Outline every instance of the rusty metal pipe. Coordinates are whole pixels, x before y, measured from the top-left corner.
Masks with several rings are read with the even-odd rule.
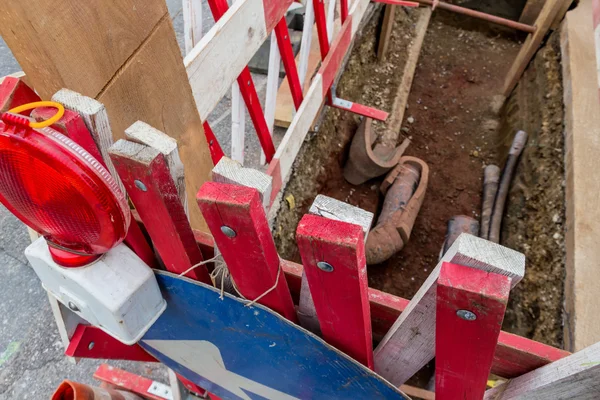
[[[522,131],[518,131],[516,134],[509,152],[508,158],[505,165],[495,201],[491,220],[488,240],[498,244],[500,240],[500,233],[505,204],[514,172],[521,154],[525,146],[528,136],[526,132]]]
[[[381,190],[386,196],[382,213],[375,228],[368,234],[365,250],[368,265],[383,263],[404,247],[409,240],[416,219],[424,199],[428,183],[429,166],[418,158],[405,156],[401,158],[400,162],[386,177],[381,186]]]
[[[437,5],[438,8],[457,13],[480,19],[493,23],[529,33],[534,33],[537,27],[499,17],[478,11],[455,5],[440,1]],[[434,5],[432,0],[414,0],[420,3],[430,6]]]
[[[500,178],[500,170],[498,166],[494,165],[487,165],[484,171],[483,193],[481,219],[481,223],[479,236],[484,239],[488,239],[489,235],[489,231],[492,214]]]
[[[462,215],[458,215],[452,217],[448,222],[446,236],[440,257],[440,260],[443,256],[456,240],[462,233],[467,233],[476,236],[479,230],[479,222],[473,218],[468,216]]]

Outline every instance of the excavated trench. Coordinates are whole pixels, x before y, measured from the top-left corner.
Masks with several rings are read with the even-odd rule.
[[[409,243],[389,260],[368,268],[370,286],[406,298],[412,297],[436,265],[449,219],[458,214],[480,218],[483,169],[488,164],[504,165],[509,143],[518,128],[528,131],[530,138],[516,172],[516,178],[511,188],[502,230],[502,243],[527,255],[526,277],[512,294],[503,329],[556,346],[562,346],[562,312],[564,261],[564,241],[563,236],[564,206],[562,120],[562,89],[560,75],[560,52],[555,33],[540,51],[505,106],[499,96],[506,73],[519,49],[521,35],[480,21],[442,11],[436,11],[431,19],[421,52],[398,141],[408,138],[412,141],[405,154],[423,159],[430,167],[429,186]],[[274,225],[275,238],[281,257],[300,262],[294,235],[299,219],[306,213],[317,194],[324,194],[378,214],[384,201],[378,190],[383,176],[354,187],[343,179],[343,170],[350,143],[360,121],[356,115],[328,108],[317,132],[310,135],[297,158],[292,176],[286,187],[281,208]],[[390,111],[399,85],[420,10],[399,8],[386,62],[377,62],[377,39],[382,17],[381,8],[366,25],[357,41],[337,88],[339,97]]]

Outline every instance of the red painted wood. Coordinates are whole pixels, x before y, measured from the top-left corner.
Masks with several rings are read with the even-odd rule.
[[[315,17],[315,21],[317,26],[317,30],[321,55],[321,59],[324,60],[329,52],[330,47],[327,33],[325,5],[323,0],[313,0],[313,5]]]
[[[15,107],[29,103],[39,101],[42,99],[19,78],[11,77],[5,77],[3,81],[0,85],[0,112],[5,112]],[[29,116],[32,110],[22,112],[21,114]]]
[[[249,68],[246,66],[238,78],[238,83],[241,93],[254,126],[262,149],[265,154],[266,161],[270,162],[275,154],[275,150],[268,126],[253,82]]]
[[[275,150],[270,132],[268,128],[252,78],[249,68],[246,66],[238,77],[237,80],[241,93],[254,126],[267,162],[270,162],[275,154]],[[214,18],[216,22],[223,16],[229,7],[226,0],[207,0]]]
[[[66,109],[64,115],[54,124],[50,127],[73,140],[82,147],[105,167],[106,166],[95,142],[80,115],[76,112]],[[48,120],[56,114],[56,109],[51,107],[41,107],[32,110],[31,115],[37,122]]]
[[[66,355],[72,357],[98,359],[121,360],[148,362],[159,362],[153,356],[148,353],[139,345],[126,345],[106,333],[99,328],[92,326],[79,324],[76,329],[65,352]]]
[[[414,7],[419,7],[420,3],[411,1],[395,0],[371,0],[374,2],[387,4],[400,6],[409,7],[416,8]]]
[[[267,32],[271,32],[275,26],[283,20],[285,22],[285,16],[289,7],[293,2],[293,0],[263,0],[265,19],[266,28]]]
[[[368,284],[364,246],[364,235],[360,226],[313,215],[305,215],[299,223],[296,233],[297,242],[324,339],[328,342],[373,370],[373,355],[371,321],[368,293]],[[327,272],[318,267],[318,262],[325,262],[332,266],[334,270]]]
[[[273,158],[269,165],[266,173],[273,178],[272,183],[272,188],[271,193],[270,204],[272,205],[277,195],[282,187],[282,183],[281,168],[279,159]]]
[[[294,56],[293,50],[287,25],[285,18],[282,18],[279,23],[275,27],[275,33],[277,37],[278,46],[287,76],[290,89],[296,110],[298,110],[303,100],[303,93]]]
[[[346,20],[348,16],[348,0],[340,0],[340,8],[341,20],[342,24],[345,23]]]
[[[572,354],[567,351],[562,350],[525,338],[505,332],[500,332],[496,348],[491,372],[499,376],[508,378],[517,377]],[[373,335],[376,339],[384,336],[408,304],[409,300],[372,288],[368,288]],[[302,265],[286,260],[281,260],[283,269],[294,303],[298,304],[303,269]],[[199,246],[213,246],[212,241],[205,235],[195,231]]]
[[[180,274],[203,260],[202,255],[195,241],[194,236],[163,155],[159,154],[149,163],[141,162],[117,155],[111,153],[111,158],[119,175],[147,230],[167,270],[174,273]],[[212,285],[206,266],[199,266],[185,276]],[[135,183],[136,179],[142,182],[147,190],[143,192]]]
[[[371,107],[357,103],[349,102],[351,107],[347,107],[343,105],[338,103],[333,102],[329,104],[332,107],[347,111],[353,112],[353,113],[381,121],[385,121],[389,115],[387,112]]]
[[[107,383],[120,389],[132,392],[141,396],[145,399],[156,400],[165,400],[165,398],[148,392],[148,391],[155,381],[106,364],[101,364],[96,371],[93,376],[96,379]]]
[[[216,165],[224,155],[224,153],[212,129],[207,120],[203,124],[204,131],[207,142],[208,143],[212,161],[213,161],[213,165]]]
[[[502,331],[499,336],[498,343],[494,355],[494,360],[492,372],[497,375],[506,378],[514,378],[570,355],[570,352],[552,347],[529,339]]]
[[[324,93],[327,93],[332,85],[346,53],[350,45],[352,37],[352,19],[350,15],[342,26],[340,31],[332,43],[331,49],[323,61],[318,73],[322,74],[323,80],[323,89]]]
[[[479,400],[483,398],[493,361],[494,354],[502,324],[510,290],[510,278],[505,276],[459,265],[443,263],[437,285],[436,320],[436,398],[441,400],[450,399]],[[467,310],[476,314],[476,320],[465,320],[457,315],[458,310]]]
[[[217,245],[241,294],[248,299],[253,300],[265,293],[277,283],[276,288],[264,296],[259,302],[294,322],[298,321],[288,286],[283,272],[280,268],[280,262],[261,201],[257,190],[248,187],[211,182],[207,182],[200,189],[197,196],[199,206]],[[227,227],[235,231],[235,237],[227,237],[221,227]]]

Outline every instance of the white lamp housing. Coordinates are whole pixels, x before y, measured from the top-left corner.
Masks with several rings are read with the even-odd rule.
[[[66,268],[54,263],[45,240],[40,238],[26,248],[25,254],[45,288],[63,304],[91,324],[100,328],[123,343],[130,345],[138,342],[166,308],[166,302],[162,296],[153,271],[132,251],[126,245],[121,244],[112,249],[98,260],[86,266],[74,268]]]

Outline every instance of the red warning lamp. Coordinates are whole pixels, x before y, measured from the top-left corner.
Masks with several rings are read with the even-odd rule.
[[[125,238],[130,222],[130,211],[125,197],[110,174],[98,161],[72,140],[50,128],[32,129],[30,119],[12,114],[3,114],[0,123],[0,202],[24,223],[45,237],[49,245],[53,260],[64,267],[75,267],[88,264],[120,243]]]

